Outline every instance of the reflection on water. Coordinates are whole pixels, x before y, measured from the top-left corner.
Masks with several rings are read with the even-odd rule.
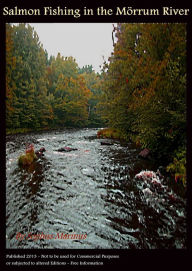
[[[72,249],[97,248],[184,248],[186,244],[186,223],[185,200],[178,195],[174,201],[167,195],[168,188],[165,182],[164,189],[160,190],[150,187],[153,192],[153,196],[142,193],[146,188],[143,182],[133,177],[143,169],[158,169],[149,161],[138,159],[138,150],[130,144],[126,145],[115,141],[113,145],[106,146],[100,144],[100,139],[96,138],[97,129],[81,129],[77,130],[71,130],[11,136],[7,137],[6,160],[6,248],[68,248]],[[25,143],[33,143],[36,150],[44,146],[46,150],[45,155],[27,169],[20,169],[17,164],[17,158],[25,149]],[[87,238],[78,240],[52,238],[48,240],[45,238],[38,240],[27,239],[28,234],[34,235],[41,234],[47,235],[68,234],[72,233],[81,234],[87,234]],[[58,152],[57,150],[65,146],[79,149],[71,152]],[[16,237],[18,233],[22,234],[18,240]]]

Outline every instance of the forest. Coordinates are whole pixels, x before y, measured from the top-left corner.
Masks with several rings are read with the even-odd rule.
[[[80,127],[101,125],[98,117],[95,112],[96,101],[100,91],[98,88],[101,76],[93,71],[92,66],[88,65],[80,69],[73,56],[65,57],[58,53],[57,57],[51,56],[48,59],[48,54],[40,42],[37,34],[30,25],[22,24],[12,26],[8,24],[6,33],[6,124],[9,131],[16,129],[24,130],[31,129],[44,129],[56,127]]]
[[[121,139],[134,142],[139,148],[148,148],[157,160],[163,160],[167,167],[167,171],[173,174],[176,182],[179,180],[186,184],[186,24],[175,24],[163,23],[157,24],[145,23],[119,23],[114,26],[113,34],[117,37],[113,51],[107,62],[103,63],[101,73],[96,73],[91,65],[80,68],[73,56],[62,56],[59,52],[56,57],[52,56],[48,57],[48,53],[43,47],[35,30],[28,24],[21,23],[17,25],[6,24],[6,134],[36,130],[71,127],[106,127],[100,132],[101,136]]]

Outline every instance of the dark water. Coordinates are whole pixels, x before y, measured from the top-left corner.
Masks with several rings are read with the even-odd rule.
[[[110,146],[101,145],[101,140],[96,138],[97,129],[72,130],[23,135],[7,136],[6,171],[7,178],[6,189],[6,248],[69,248],[73,249],[96,248],[125,248],[129,249],[138,248],[186,248],[186,213],[185,209],[186,201],[178,195],[174,195],[174,200],[167,195],[172,192],[164,181],[164,189],[149,188],[154,192],[152,196],[144,193],[144,183],[140,180],[133,177],[142,170],[149,169],[158,170],[150,161],[141,160],[137,156],[139,151],[130,144],[124,145],[117,142]],[[33,143],[36,150],[43,146],[47,150],[44,157],[35,162],[29,169],[20,169],[17,163],[17,157],[25,151],[25,143]],[[78,240],[52,238],[48,240],[44,238],[40,240],[33,240],[26,237],[30,234],[35,236],[42,233],[46,235],[69,234],[87,234],[87,238]],[[79,150],[66,153],[57,152],[56,150],[65,146],[73,147]],[[23,235],[23,240],[15,238],[19,232]]]

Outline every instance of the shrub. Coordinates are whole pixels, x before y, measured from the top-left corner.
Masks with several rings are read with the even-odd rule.
[[[112,128],[104,128],[106,129],[99,130],[97,133],[97,137],[100,138],[104,138],[119,139],[126,139],[124,134],[118,129]]]
[[[186,186],[186,149],[182,148],[181,150],[181,148],[175,153],[175,157],[173,158],[173,162],[168,165],[167,167],[167,171],[173,173],[175,178],[175,181],[181,180],[182,181],[184,186]]]

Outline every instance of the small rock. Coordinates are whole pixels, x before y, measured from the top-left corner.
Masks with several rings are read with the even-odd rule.
[[[8,146],[15,146],[15,143],[13,142],[8,142],[8,144],[7,142]]]
[[[44,156],[43,152],[45,152],[46,151],[44,147],[42,147],[38,150],[40,151],[35,151],[36,156],[39,157]]]
[[[142,191],[146,197],[147,196],[152,195],[154,193],[148,188],[143,189]]]
[[[39,151],[40,152],[45,152],[46,151],[44,147],[41,147]]]
[[[159,186],[161,186],[161,182],[159,178],[157,177],[155,178],[153,178],[151,182],[156,185]]]
[[[100,141],[101,145],[113,145],[113,143],[108,141],[101,141],[101,143]]]
[[[56,151],[61,152],[68,152],[77,150],[79,149],[67,147],[64,147],[59,149]]]
[[[90,168],[84,168],[83,170],[82,168],[82,173],[87,176],[91,176],[90,177],[94,175],[95,172],[94,169]]]
[[[149,149],[146,148],[142,150],[138,155],[139,157],[146,158],[148,157],[150,152]]]

